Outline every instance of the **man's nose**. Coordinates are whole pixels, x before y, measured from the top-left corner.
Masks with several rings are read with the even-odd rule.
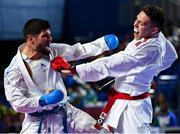
[[[137,21],[135,20],[133,25],[136,26],[137,26]]]

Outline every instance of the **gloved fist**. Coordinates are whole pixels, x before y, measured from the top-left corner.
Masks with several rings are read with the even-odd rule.
[[[72,74],[76,74],[77,73],[76,70],[75,66],[70,66],[72,65],[68,63],[63,57],[59,56],[56,57],[51,61],[51,65],[52,69],[56,70],[57,71],[61,72],[68,75]]]
[[[70,69],[71,65],[62,57],[60,56],[55,57],[51,62],[51,65],[52,69],[56,70],[57,71],[66,70]]]
[[[58,89],[54,89],[54,90],[47,94],[41,96],[39,100],[39,105],[43,107],[44,106],[50,105],[51,104],[55,104],[63,100],[64,96],[63,92],[62,91]]]
[[[110,50],[112,50],[118,47],[119,43],[119,41],[117,37],[118,36],[112,35],[114,34],[110,34],[105,36],[104,37],[105,41],[108,46]]]

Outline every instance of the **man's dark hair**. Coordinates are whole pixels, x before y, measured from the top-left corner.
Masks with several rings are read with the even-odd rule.
[[[157,6],[151,5],[147,5],[143,7],[142,7],[141,11],[145,12],[146,14],[147,15],[151,18],[152,22],[162,31],[166,30],[164,28],[165,24],[165,20],[164,13],[162,9],[163,8],[161,8]]]
[[[26,41],[27,40],[27,36],[30,35],[36,36],[36,35],[40,34],[41,31],[46,30],[50,28],[50,25],[48,21],[42,19],[34,18],[29,20],[28,20],[24,26],[23,30],[23,34]]]

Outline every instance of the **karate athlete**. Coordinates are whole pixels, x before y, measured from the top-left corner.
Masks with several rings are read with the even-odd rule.
[[[149,94],[150,86],[154,76],[156,76],[163,70],[167,69],[177,58],[177,54],[173,46],[166,38],[162,32],[164,23],[164,17],[162,9],[158,7],[151,5],[147,5],[142,8],[137,17],[134,23],[134,39],[129,43],[124,51],[121,51],[108,57],[100,58],[89,63],[78,65],[74,68],[70,68],[69,70],[62,70],[63,73],[71,73],[76,71],[80,79],[86,82],[95,81],[101,80],[109,76],[111,77],[115,77],[114,91],[109,94],[109,99],[107,104],[99,117],[95,126],[96,128],[100,129],[106,124],[112,127],[115,133],[151,133],[149,122],[150,124],[152,120],[152,109],[151,100]]]
[[[23,30],[25,41],[18,49],[17,53],[12,60],[9,66],[5,69],[4,80],[4,84],[6,97],[15,111],[26,114],[23,122],[22,127],[21,133],[82,133],[90,133],[107,132],[107,130],[100,131],[94,128],[94,125],[96,122],[91,116],[80,110],[74,107],[67,102],[68,98],[66,89],[63,83],[60,73],[52,69],[50,65],[52,59],[57,56],[60,55],[69,61],[71,61],[85,58],[90,56],[94,56],[102,53],[102,52],[114,49],[118,46],[119,43],[117,37],[114,35],[107,35],[100,38],[94,41],[88,43],[82,44],[78,43],[71,46],[66,44],[58,43],[51,43],[52,40],[50,28],[48,21],[36,18],[33,18],[26,23]]]

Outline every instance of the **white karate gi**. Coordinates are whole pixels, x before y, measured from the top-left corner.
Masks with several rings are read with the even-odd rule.
[[[52,43],[49,47],[51,52],[50,55],[45,55],[38,60],[34,60],[28,59],[25,55],[20,52],[22,45],[18,48],[18,51],[12,60],[9,66],[6,68],[4,78],[4,84],[6,97],[15,111],[22,113],[25,113],[25,118],[23,122],[22,127],[21,133],[37,133],[39,126],[41,118],[30,115],[28,113],[40,112],[44,109],[51,109],[58,105],[63,106],[67,113],[67,122],[68,132],[74,133],[75,132],[79,133],[82,132],[101,132],[94,128],[95,120],[90,116],[84,112],[74,107],[67,102],[68,97],[67,96],[67,92],[62,79],[60,73],[55,71],[50,68],[50,60],[54,58],[55,56],[60,55],[69,61],[81,59],[91,56],[97,55],[109,49],[103,37],[92,42],[83,44],[78,43],[72,46],[66,44],[62,44]],[[50,114],[43,117],[41,133],[63,133],[63,127],[62,118],[63,114]],[[46,89],[60,89],[64,94],[64,100],[58,104],[45,107],[41,107],[39,104],[39,98],[46,93]],[[25,61],[28,65],[30,71],[26,69]]]
[[[126,49],[110,56],[106,57],[100,58],[90,63],[78,65],[76,67],[77,72],[80,78],[84,81],[96,81],[100,80],[109,76],[112,77],[116,77],[114,87],[116,91],[129,94],[132,96],[136,96],[141,94],[145,92],[149,92],[150,86],[154,76],[158,75],[160,71],[164,70],[171,66],[171,65],[177,58],[177,54],[174,47],[172,45],[165,37],[160,31],[156,37],[148,39],[134,40],[127,45]],[[120,99],[116,100],[109,113],[105,122],[107,124],[114,128],[115,132],[122,133],[149,133],[150,131],[149,123],[151,123],[152,119],[152,108],[150,96],[146,98],[139,100],[124,100]]]

